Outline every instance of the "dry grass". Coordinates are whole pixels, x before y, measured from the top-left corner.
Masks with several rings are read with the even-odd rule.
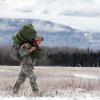
[[[65,96],[72,93],[72,92],[77,93],[75,92],[84,93],[88,92],[100,91],[100,80],[98,79],[93,78],[94,76],[99,78],[100,72],[100,68],[87,68],[75,67],[77,68],[67,67],[36,67],[34,71],[37,77],[37,81],[39,88],[40,92],[36,94],[32,93],[31,87],[30,86],[29,81],[27,78],[24,84],[22,85],[18,95],[16,96],[23,96],[21,95],[28,96],[61,96]],[[20,71],[20,67],[16,66],[0,66],[0,94],[4,96],[6,95],[7,97],[8,95],[15,96],[12,93],[12,89],[14,85],[17,78],[17,76]],[[90,77],[92,78],[89,78],[75,77],[76,73],[78,75],[86,75]],[[98,95],[100,95],[99,92]]]

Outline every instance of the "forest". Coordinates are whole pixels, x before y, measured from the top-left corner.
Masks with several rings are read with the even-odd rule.
[[[95,51],[88,49],[90,48],[86,49],[81,49],[73,48],[65,47],[61,48],[55,47],[52,48],[48,47],[41,47],[44,51],[44,55],[37,61],[36,65],[47,66],[60,66],[64,67],[62,66],[66,67],[64,66],[68,67],[66,66],[76,67],[74,66],[79,67],[99,67],[100,65],[100,51]],[[12,51],[12,46],[1,46],[0,49],[0,65],[9,65],[12,66],[21,64],[19,63],[21,62],[12,59],[10,55]]]

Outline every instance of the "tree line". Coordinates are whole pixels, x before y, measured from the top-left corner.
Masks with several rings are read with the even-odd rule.
[[[70,66],[74,67],[72,66],[87,67],[99,67],[100,65],[100,51],[96,51],[96,52],[93,51],[88,48],[89,49],[82,49],[72,48],[66,47],[60,48],[56,47],[52,48],[46,47],[42,47],[42,48],[44,51],[45,52],[43,56],[38,61],[36,64],[36,65],[49,66]],[[17,61],[12,59],[10,56],[12,49],[12,47],[10,46],[3,46],[1,47],[0,48],[0,65],[19,65],[20,62]]]

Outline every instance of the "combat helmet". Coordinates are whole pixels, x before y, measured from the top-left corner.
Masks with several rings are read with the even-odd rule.
[[[32,42],[35,37],[37,33],[33,25],[31,24],[27,24],[23,26],[19,31],[19,33],[18,31],[14,37],[13,36],[13,41],[16,43],[20,44],[28,42]]]

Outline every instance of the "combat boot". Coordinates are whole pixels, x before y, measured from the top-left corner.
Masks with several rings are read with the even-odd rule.
[[[36,87],[35,87],[32,89],[34,93],[38,93],[39,91],[40,90]]]

